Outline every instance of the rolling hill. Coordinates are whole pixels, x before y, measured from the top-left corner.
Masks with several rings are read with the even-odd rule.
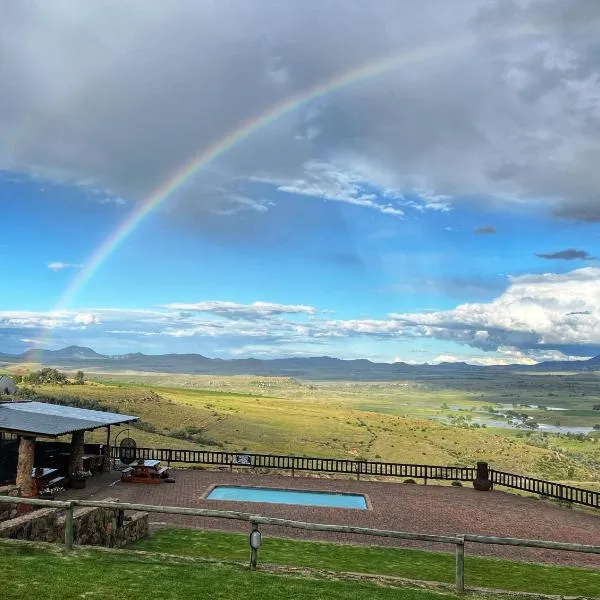
[[[140,353],[117,355],[102,355],[87,347],[70,346],[59,350],[30,350],[18,355],[0,354],[0,361],[7,363],[35,363],[69,369],[90,369],[109,372],[130,371],[199,374],[282,376],[318,380],[350,380],[379,381],[392,380],[402,377],[454,374],[483,375],[487,373],[498,373],[514,371],[525,372],[549,372],[566,371],[587,372],[600,370],[600,355],[587,360],[569,361],[549,361],[531,365],[481,366],[472,365],[462,362],[437,364],[377,363],[365,359],[347,360],[326,356],[301,358],[289,358],[266,360],[249,358],[241,359],[229,359],[211,358],[198,354],[173,354],[151,355]]]

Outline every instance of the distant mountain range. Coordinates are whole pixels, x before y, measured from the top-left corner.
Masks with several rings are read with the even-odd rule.
[[[132,370],[137,371],[197,374],[283,376],[317,380],[366,380],[377,381],[411,377],[422,377],[455,374],[480,374],[513,371],[572,371],[583,372],[600,370],[600,355],[588,360],[570,361],[548,361],[533,365],[475,366],[463,362],[441,363],[437,365],[422,364],[414,365],[401,362],[391,363],[377,363],[365,359],[347,360],[329,357],[290,358],[266,360],[249,358],[245,359],[213,359],[197,354],[173,354],[149,355],[138,353],[119,355],[102,355],[87,347],[71,346],[58,350],[30,350],[18,355],[0,354],[0,362],[9,363],[37,362],[59,368],[112,372]]]

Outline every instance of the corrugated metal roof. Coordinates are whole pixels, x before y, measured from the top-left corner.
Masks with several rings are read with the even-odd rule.
[[[89,430],[115,424],[134,421],[139,417],[108,412],[97,411],[39,402],[26,402],[14,402],[0,403],[0,430],[51,436],[57,436],[81,430]]]

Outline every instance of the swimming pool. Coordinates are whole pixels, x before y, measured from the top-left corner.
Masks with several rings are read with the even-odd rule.
[[[345,508],[363,510],[368,509],[365,496],[358,494],[319,492],[300,490],[220,485],[215,487],[205,498],[212,500],[236,501],[300,505]]]

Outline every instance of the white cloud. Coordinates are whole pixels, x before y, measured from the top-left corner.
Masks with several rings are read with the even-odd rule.
[[[81,325],[85,326],[94,324],[95,325],[100,325],[101,321],[98,315],[90,313],[79,313],[74,316],[74,322]]]
[[[417,196],[419,200],[410,202],[407,204],[422,212],[426,210],[442,212],[446,212],[450,211],[453,205],[453,199],[451,195],[437,193],[427,190],[421,190],[417,189],[413,191]]]
[[[455,363],[464,362],[468,364],[480,366],[506,365],[517,364],[531,365],[536,363],[537,361],[527,357],[517,357],[505,358],[494,356],[475,356],[471,355],[465,356],[450,355],[446,354],[437,356],[433,361],[433,364],[448,363]]]
[[[406,359],[400,356],[396,356],[392,359],[391,363],[403,363],[411,365],[415,365],[420,364],[418,360],[412,359]]]
[[[316,308],[305,305],[290,305],[258,301],[251,304],[243,304],[231,302],[219,301],[205,301],[196,303],[174,303],[163,306],[166,308],[182,311],[190,311],[206,313],[212,313],[221,316],[232,318],[263,319],[279,315],[299,314],[312,315],[316,312]]]
[[[294,194],[319,198],[363,207],[396,217],[402,217],[404,213],[397,203],[383,202],[377,199],[379,195],[392,200],[402,196],[398,193],[381,188],[364,177],[338,165],[313,160],[305,163],[303,177],[288,181],[263,179],[262,181],[276,185],[279,191]],[[258,177],[253,181],[261,181]]]
[[[47,265],[48,269],[52,270],[56,272],[65,269],[78,269],[83,268],[82,264],[67,263],[56,261],[57,262],[52,262]]]
[[[217,355],[229,355],[232,349],[247,346],[279,348],[281,353],[313,351],[345,356],[351,351],[356,355],[366,340],[385,346],[397,340],[410,340],[414,346],[423,337],[477,349],[480,354],[439,351],[437,360],[463,360],[477,364],[529,363],[544,360],[568,360],[600,354],[600,268],[588,267],[560,274],[523,275],[510,278],[507,289],[489,302],[461,304],[450,310],[390,314],[380,319],[335,319],[328,310],[301,304],[285,304],[260,301],[247,304],[216,300],[187,303],[175,302],[156,309],[91,308],[45,312],[25,311],[0,311],[0,340],[15,340],[43,338],[51,328],[54,337],[76,343],[84,341],[108,344],[109,340],[120,340],[121,347],[128,339],[134,348],[145,339],[151,339],[167,352],[173,343],[187,343],[198,349],[208,346]],[[388,349],[390,357],[398,351]],[[364,352],[373,356],[373,349]]]
[[[497,352],[484,355],[480,354],[476,355],[472,354],[459,355],[453,354],[442,354],[433,359],[432,364],[447,363],[453,363],[464,362],[468,364],[483,366],[502,365],[531,365],[546,361],[562,361],[585,360],[591,358],[591,356],[578,356],[568,355],[556,350],[531,350],[523,351],[517,348],[511,347],[498,347]]]
[[[554,347],[565,345],[600,346],[600,269],[588,267],[561,274],[524,275],[510,278],[510,284],[504,293],[489,303],[478,303],[462,304],[451,310],[422,313],[391,314],[390,318],[422,335],[453,340],[488,349],[494,349],[504,345],[535,348],[547,346]]]
[[[101,199],[98,202],[102,204],[107,204],[124,205],[126,204],[126,200],[124,198],[120,197],[114,197],[106,196]]]

